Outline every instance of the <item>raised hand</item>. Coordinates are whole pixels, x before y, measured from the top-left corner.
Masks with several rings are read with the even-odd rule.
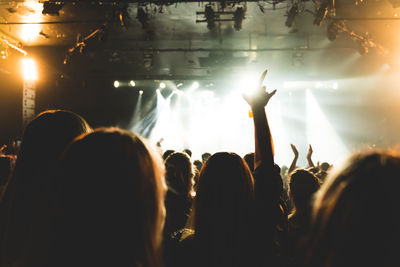
[[[295,156],[296,157],[300,156],[299,155],[298,151],[295,145],[291,144],[291,147],[293,152]]]
[[[291,144],[291,147],[294,154],[294,158],[293,158],[292,162],[288,171],[288,174],[291,174],[296,168],[296,166],[299,154],[297,149],[295,145]]]
[[[311,158],[313,151],[311,144],[310,143],[307,155],[307,158]]]
[[[306,158],[308,162],[309,167],[314,167],[314,163],[312,161],[312,157],[311,159],[313,152],[313,150],[311,144],[309,146],[308,152]]]
[[[266,92],[266,87],[262,85],[267,73],[266,69],[262,74],[259,80],[258,88],[254,94],[250,95],[243,95],[243,97],[246,101],[251,107],[251,108],[264,107],[266,106],[271,98],[276,92],[276,90],[275,90],[270,93]]]

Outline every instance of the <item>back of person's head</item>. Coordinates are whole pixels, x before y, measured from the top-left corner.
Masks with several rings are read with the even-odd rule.
[[[253,173],[254,171],[254,154],[253,152],[251,153],[246,154],[243,158],[247,164],[249,168]]]
[[[203,164],[202,161],[198,160],[195,160],[193,163],[193,164],[196,168],[198,172],[200,172],[202,168]]]
[[[192,151],[189,149],[184,149],[183,152],[186,153],[190,158],[192,155]]]
[[[53,262],[56,266],[134,266],[152,267],[160,265],[160,248],[165,214],[164,203],[165,186],[163,178],[163,165],[161,159],[145,145],[140,137],[132,133],[115,128],[103,128],[78,138],[69,146],[61,160],[59,186],[59,212],[56,224],[56,240],[54,245]]]
[[[289,169],[286,165],[282,165],[281,168],[281,173],[280,173],[282,177],[285,177],[286,176]]]
[[[320,183],[317,177],[311,172],[307,170],[303,169],[297,169],[290,175],[289,184],[289,195],[293,202],[297,210],[305,210],[311,208],[311,203],[313,196],[318,190],[320,187]]]
[[[30,122],[26,126],[13,172],[8,188],[4,197],[10,203],[9,214],[3,261],[8,264],[22,259],[24,253],[31,253],[31,248],[25,247],[35,242],[29,239],[34,235],[45,236],[47,227],[43,226],[50,222],[48,217],[50,196],[52,192],[51,187],[52,172],[56,167],[57,161],[68,144],[76,137],[83,133],[89,132],[91,129],[85,120],[81,117],[73,112],[62,110],[48,110],[39,114]],[[38,229],[44,230],[38,235]]]
[[[400,156],[383,152],[373,152],[366,154],[356,154],[349,159],[342,169],[328,177],[317,196],[314,207],[310,247],[310,259],[309,266],[398,266],[398,243],[400,239],[400,228],[398,222],[398,208],[399,204],[398,191],[400,184]]]
[[[38,167],[49,162],[54,162],[61,154],[69,143],[77,136],[83,133],[89,132],[91,129],[85,120],[80,116],[72,112],[64,110],[48,110],[39,114],[26,126],[22,140],[17,162],[17,166],[21,162],[29,161],[33,163]]]
[[[324,162],[320,165],[320,169],[323,171],[327,172],[328,170],[331,166],[329,163],[325,162]]]
[[[163,154],[162,156],[163,160],[166,160],[169,155],[175,152],[174,150],[166,150]]]
[[[166,173],[166,179],[169,189],[174,191],[179,194],[186,197],[190,197],[192,191],[193,181],[192,181],[194,174],[193,166],[189,157],[186,153],[176,152],[169,155],[165,161]]]
[[[204,153],[203,153],[201,157],[202,157],[202,160],[203,164],[206,162],[211,155],[210,153],[206,152]]]
[[[250,220],[254,197],[254,181],[248,166],[240,156],[234,153],[221,152],[215,154],[209,158],[203,166],[199,179],[194,206],[194,228],[196,237],[202,247],[213,251],[217,251],[216,255],[222,262],[229,263],[233,266],[238,263],[229,262],[245,252],[246,248],[250,246],[246,241],[248,237],[251,226],[251,220]]]

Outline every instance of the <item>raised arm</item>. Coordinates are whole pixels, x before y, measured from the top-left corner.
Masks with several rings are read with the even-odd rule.
[[[307,152],[307,157],[308,167],[314,167],[314,164],[311,157],[312,157],[313,150],[311,144],[309,146],[308,154]]]
[[[288,171],[288,175],[292,173],[295,170],[299,154],[297,148],[296,149],[295,145],[291,144],[291,147],[294,154],[294,157],[292,162]]]
[[[254,165],[255,169],[262,164],[272,167],[274,166],[274,154],[273,143],[271,134],[265,110],[265,107],[268,103],[271,98],[276,92],[276,89],[270,93],[266,92],[266,87],[262,85],[264,79],[268,71],[265,71],[261,76],[259,83],[259,87],[256,93],[250,96],[244,96],[245,99],[250,106],[252,110],[254,122],[255,134],[255,154]]]

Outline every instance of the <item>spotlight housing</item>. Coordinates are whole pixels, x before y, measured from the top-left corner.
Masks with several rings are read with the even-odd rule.
[[[339,30],[337,25],[333,22],[332,22],[328,24],[327,29],[327,36],[330,41],[334,41],[337,37],[339,33]]]
[[[43,7],[42,14],[44,15],[48,14],[49,15],[54,15],[59,16],[59,12],[62,8],[64,6],[64,2],[62,1],[46,1],[43,3]]]
[[[211,5],[206,5],[205,10],[205,15],[207,23],[207,27],[210,31],[211,30],[215,28],[215,13]]]
[[[322,25],[322,21],[326,18],[328,11],[328,3],[322,3],[319,7],[316,12],[315,17],[313,24],[316,26],[320,26]]]
[[[243,7],[237,7],[236,12],[235,10],[233,18],[234,20],[234,29],[238,31],[242,29],[242,24],[243,20],[245,17],[245,11]]]
[[[294,24],[295,19],[296,17],[299,13],[298,5],[296,4],[295,3],[287,13],[286,15],[287,17],[285,24],[287,27],[291,28]]]
[[[193,81],[192,88],[195,89],[199,88],[199,82],[195,81],[194,83]]]

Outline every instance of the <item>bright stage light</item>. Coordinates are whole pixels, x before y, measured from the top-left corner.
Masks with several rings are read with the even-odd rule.
[[[194,83],[193,81],[192,88],[194,89],[198,89],[199,88],[199,84],[196,80]]]
[[[136,84],[132,79],[129,83],[129,84],[131,87],[135,87]]]
[[[43,8],[43,4],[42,4],[37,1],[30,0],[25,2],[24,1],[23,5],[32,11],[27,15],[22,17],[22,22],[28,23],[39,22],[41,21],[42,17],[42,16],[41,12]],[[21,26],[19,35],[21,39],[25,42],[29,43],[34,41],[38,38],[42,28],[40,24],[22,24]]]
[[[34,81],[38,79],[38,73],[36,64],[34,60],[32,59],[24,59],[22,60],[23,76],[24,80],[27,80]]]
[[[139,93],[141,96],[143,94],[143,90],[140,90]]]
[[[338,163],[338,160],[345,158],[348,154],[348,150],[333,126],[332,126],[327,117],[324,113],[316,99],[309,88],[306,92],[307,114],[306,120],[307,122],[307,137],[308,143],[312,145],[314,149],[313,157],[314,157],[321,161],[326,161],[332,163]]]
[[[156,93],[160,93],[160,89],[156,89]]]
[[[183,84],[184,83],[179,83],[175,86],[178,88],[182,86]]]
[[[115,88],[118,88],[120,86],[120,82],[116,80],[115,82],[114,80],[114,84],[113,84]]]
[[[241,80],[240,81],[238,85],[241,92],[243,94],[248,96],[254,94],[258,88],[258,78],[254,75],[249,74],[245,74]]]
[[[166,87],[166,84],[163,82],[160,83],[160,88],[163,89]]]

